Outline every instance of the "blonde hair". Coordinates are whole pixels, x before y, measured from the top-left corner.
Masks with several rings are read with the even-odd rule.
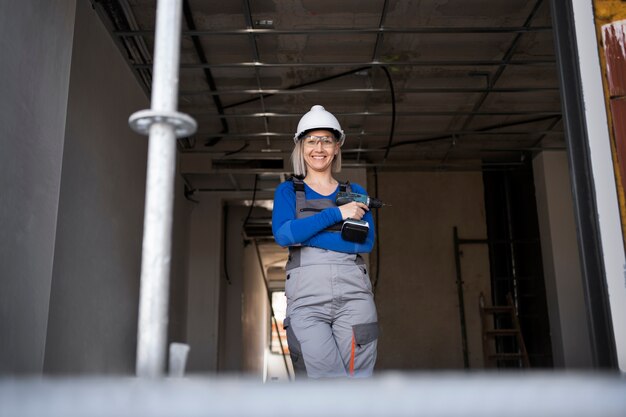
[[[295,145],[291,155],[291,160],[293,171],[296,176],[303,176],[303,177],[307,175],[307,169],[304,157],[303,140],[298,140]],[[341,149],[340,147],[332,162],[331,172],[336,173],[341,172],[342,160],[342,156]]]

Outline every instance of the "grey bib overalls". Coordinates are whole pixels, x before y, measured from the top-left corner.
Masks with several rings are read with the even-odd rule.
[[[290,248],[286,279],[287,317],[284,322],[291,358],[297,375],[307,375],[312,378],[335,377],[366,377],[371,375],[375,364],[378,333],[377,317],[370,280],[363,259],[357,254],[342,253],[319,248],[302,246]],[[330,199],[306,200],[302,181],[294,178],[297,218],[308,217],[325,208],[336,206]],[[349,185],[341,184],[342,189],[350,190]]]

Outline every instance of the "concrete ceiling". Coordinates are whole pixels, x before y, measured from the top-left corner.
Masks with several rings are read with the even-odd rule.
[[[548,0],[258,0],[224,1],[183,0],[184,6],[179,108],[199,121],[199,131],[193,137],[180,140],[181,170],[192,188],[243,189],[251,187],[250,173],[274,174],[290,170],[285,163],[291,151],[293,134],[300,116],[314,104],[321,104],[337,116],[348,136],[343,150],[345,166],[387,169],[480,169],[484,167],[513,166],[540,149],[564,147],[549,5]],[[156,0],[92,0],[146,92],[150,87]]]

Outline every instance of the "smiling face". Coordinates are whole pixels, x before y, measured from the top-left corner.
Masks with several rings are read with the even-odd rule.
[[[303,142],[303,155],[307,168],[319,172],[323,172],[331,169],[333,160],[339,151],[339,145],[335,139],[333,133],[327,130],[314,130],[309,132],[301,139]],[[332,138],[331,142],[323,139],[328,137]]]

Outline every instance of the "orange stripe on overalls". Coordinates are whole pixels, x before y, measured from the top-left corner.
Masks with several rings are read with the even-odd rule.
[[[350,367],[349,371],[350,375],[350,376],[354,376],[354,370],[355,352],[355,347],[356,343],[355,342],[355,338],[354,331],[353,331],[351,348]]]

